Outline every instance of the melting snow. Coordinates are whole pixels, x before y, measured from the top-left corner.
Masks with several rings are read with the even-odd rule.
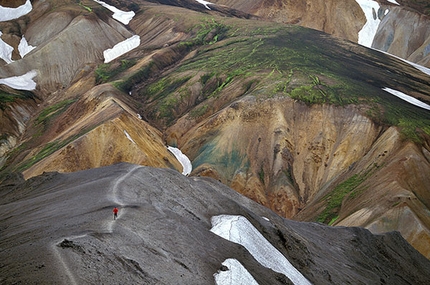
[[[211,10],[208,6],[208,4],[211,4],[212,6],[213,3],[207,1],[201,0],[195,0],[201,4],[203,4],[207,9]]]
[[[394,4],[399,5],[399,3],[398,3],[394,0],[388,0],[388,2],[390,2]]]
[[[179,149],[174,147],[168,146],[168,150],[173,153],[180,163],[182,164],[183,168],[182,174],[184,175],[188,175],[190,174],[192,170],[192,166],[191,162],[187,156],[182,153]]]
[[[27,41],[24,36],[23,36],[18,46],[18,50],[20,54],[21,58],[22,58],[28,53],[34,49],[36,48],[36,47],[29,45]]]
[[[0,21],[7,21],[19,18],[24,15],[28,14],[32,9],[32,5],[30,1],[31,0],[27,0],[26,3],[18,7],[14,8],[0,6]]]
[[[108,9],[114,13],[112,17],[122,23],[126,25],[128,25],[131,20],[135,15],[134,11],[130,11],[126,12],[118,9],[115,7],[105,3],[105,2],[97,0],[93,0],[97,3]]]
[[[222,215],[212,217],[211,221],[212,223],[212,232],[230,241],[240,244],[246,248],[260,264],[282,274],[286,275],[294,284],[306,285],[311,283],[262,235],[245,217],[232,215]]]
[[[13,62],[12,57],[12,53],[14,49],[14,48],[6,43],[0,38],[0,58],[1,58],[7,62],[5,63],[9,63]],[[2,36],[2,32],[0,30],[0,37]]]
[[[105,63],[107,63],[126,53],[139,46],[140,44],[140,36],[136,35],[133,36],[115,45],[113,48],[105,50],[104,53]]]
[[[0,79],[0,84],[3,84],[8,86],[14,89],[21,90],[26,90],[30,91],[35,89],[36,88],[36,84],[33,80],[33,79],[37,74],[36,70],[32,70],[23,75]]]
[[[236,285],[240,284],[247,285],[259,285],[253,277],[240,262],[235,259],[225,259],[225,261],[221,264],[225,266],[230,270],[224,271],[219,271],[214,274],[215,282],[218,285]]]
[[[128,139],[134,144],[136,144],[132,138],[131,137],[125,129],[124,131],[125,136],[126,134],[127,139]]]
[[[377,16],[378,11],[380,6],[376,1],[368,0],[355,0],[360,6],[364,13],[366,17],[367,21],[363,27],[358,34],[358,43],[362,45],[367,47],[371,47],[374,38],[378,27],[380,22],[379,18]]]
[[[383,90],[392,94],[412,104],[425,109],[430,110],[430,105],[428,105],[413,97],[405,94],[399,91],[389,88],[383,88]]]

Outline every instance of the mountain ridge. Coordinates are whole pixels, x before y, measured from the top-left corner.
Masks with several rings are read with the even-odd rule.
[[[72,172],[126,162],[182,171],[182,166],[167,149],[168,144],[177,147],[190,157],[194,168],[191,176],[209,176],[268,207],[283,217],[340,226],[360,226],[379,234],[396,230],[425,257],[430,257],[429,182],[426,173],[430,172],[429,114],[427,110],[411,104],[383,90],[388,87],[419,100],[424,104],[430,104],[429,75],[398,58],[313,29],[270,21],[256,12],[267,13],[258,2],[235,2],[236,7],[223,6],[212,10],[195,1],[147,2],[105,1],[136,13],[128,26],[111,19],[112,13],[93,1],[33,1],[33,11],[17,20],[0,23],[0,28],[16,45],[23,36],[36,48],[20,59],[15,51],[12,64],[1,63],[0,74],[3,78],[20,75],[33,69],[37,70],[37,89],[30,91],[17,91],[1,84],[1,180],[15,172],[21,172],[27,180],[50,171]],[[113,61],[104,64],[103,51],[134,35],[140,36],[141,44]],[[409,37],[408,30],[396,27],[391,30],[397,36],[391,47],[382,36],[380,44],[403,53],[406,47],[393,44]],[[405,54],[426,61],[419,53],[426,50],[426,34]],[[356,15],[350,35],[356,36],[364,18]],[[413,14],[423,20],[422,28],[428,26],[424,16]],[[359,13],[359,5],[353,1],[354,13]],[[381,22],[390,20],[393,10]]]

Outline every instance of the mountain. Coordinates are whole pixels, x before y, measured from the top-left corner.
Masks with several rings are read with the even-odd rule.
[[[302,222],[317,222],[338,226],[333,228],[303,223],[301,227],[321,227],[329,239],[345,226],[365,228],[377,236],[360,229],[364,239],[379,239],[379,234],[402,244],[398,235],[386,232],[397,231],[420,253],[429,259],[430,155],[430,95],[428,55],[428,18],[425,3],[420,1],[371,3],[370,10],[355,1],[298,1],[222,1],[212,3],[191,1],[68,1],[44,1],[1,2],[2,7],[19,10],[0,10],[4,20],[0,22],[1,39],[0,94],[0,177],[3,187],[2,193],[17,200],[13,203],[6,200],[1,204],[12,208],[20,203],[21,191],[28,191],[37,196],[38,189],[25,186],[52,172],[64,173],[89,170],[75,175],[91,175],[93,169],[125,162],[132,164],[183,171],[183,166],[167,146],[177,147],[190,159],[193,168],[189,177],[210,177],[270,209],[282,217]],[[22,175],[27,182],[20,182],[9,193],[11,177]],[[372,32],[364,28],[369,21],[374,26]],[[54,182],[68,176],[51,175]],[[406,255],[416,255],[415,250],[404,249]],[[13,220],[7,220],[2,227],[11,227]],[[312,274],[300,270],[313,283]],[[358,44],[361,35],[370,42]],[[10,239],[2,242],[8,249]],[[76,236],[66,231],[64,236]]]
[[[49,173],[26,180],[19,176],[11,177],[1,191],[3,218],[0,222],[2,233],[0,244],[2,251],[0,274],[2,284],[99,284],[115,282],[123,284],[236,284],[243,280],[248,284],[294,284],[303,284],[307,281],[316,284],[426,284],[430,271],[430,261],[417,252],[396,232],[376,236],[363,228],[331,227],[322,224],[297,222],[285,219],[213,179],[201,177],[187,177],[172,169],[161,169],[122,163],[110,166],[66,174]],[[112,211],[114,205],[119,207],[119,217],[114,221]],[[228,236],[234,239],[239,237],[241,241],[229,242]]]

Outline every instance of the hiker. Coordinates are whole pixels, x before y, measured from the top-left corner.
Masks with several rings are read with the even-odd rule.
[[[114,217],[114,221],[117,217],[118,213],[118,208],[116,207],[114,207],[113,211]]]

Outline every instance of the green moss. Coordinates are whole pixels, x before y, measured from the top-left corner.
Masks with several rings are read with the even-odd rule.
[[[180,46],[184,46],[189,49],[208,44],[213,44],[225,38],[229,29],[229,27],[224,24],[220,23],[216,21],[212,18],[213,19],[207,19],[202,23],[192,28],[192,31],[194,31],[194,37],[190,40],[180,43]]]
[[[32,92],[28,91],[16,91],[13,93],[8,93],[0,90],[0,109],[5,111],[7,104],[14,102],[18,99],[29,99],[34,98],[34,96]]]
[[[198,118],[204,115],[207,111],[209,107],[206,103],[205,105],[198,107],[197,107],[190,111],[190,113],[189,113],[191,118]]]
[[[68,99],[55,104],[48,107],[43,110],[42,111],[36,119],[35,122],[36,126],[41,124],[46,125],[51,118],[55,115],[58,115],[65,111],[72,103],[76,101],[76,99]]]
[[[116,76],[136,64],[136,60],[123,59],[118,64],[117,62],[113,63],[106,63],[99,65],[97,69],[95,70],[96,78],[96,83],[98,84],[105,83],[110,81]]]
[[[339,211],[340,211],[343,200],[348,194],[352,199],[358,194],[362,192],[365,188],[359,186],[371,175],[371,171],[368,171],[362,174],[356,174],[352,176],[348,179],[342,182],[338,185],[327,195],[323,198],[326,202],[326,207],[321,214],[317,217],[317,221],[322,223],[333,224],[337,220]]]
[[[15,171],[17,171],[21,172],[29,168],[38,162],[47,157],[56,151],[60,149],[65,146],[79,137],[88,131],[84,130],[82,132],[74,136],[72,136],[62,141],[58,140],[51,142],[47,143],[37,154],[30,159],[23,162],[19,164]]]

